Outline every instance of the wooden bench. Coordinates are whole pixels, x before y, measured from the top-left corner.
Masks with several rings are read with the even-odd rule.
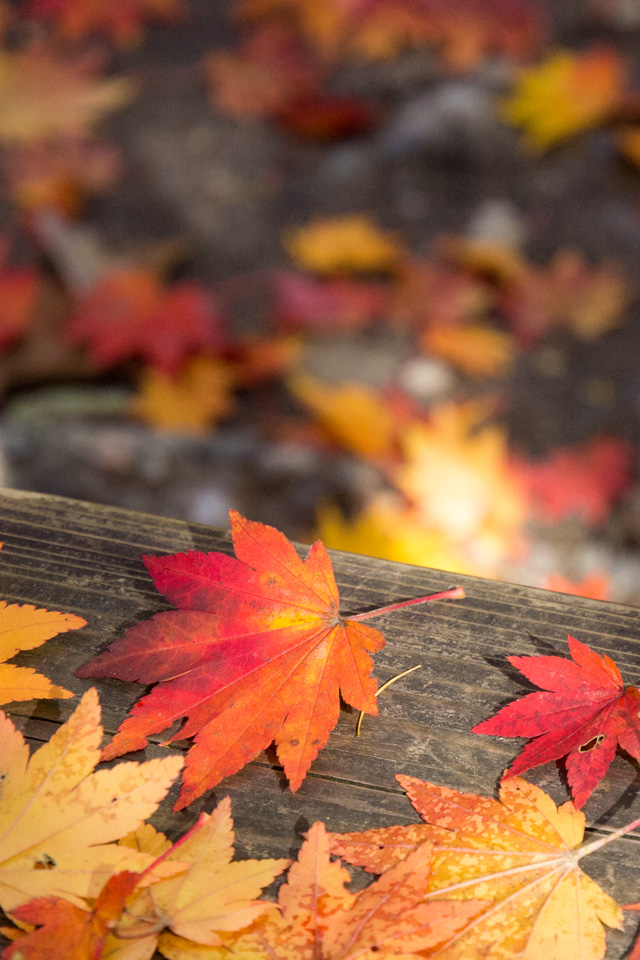
[[[164,802],[152,822],[174,837],[193,824],[200,809],[209,810],[228,793],[232,800],[239,856],[294,856],[310,823],[321,818],[335,832],[413,822],[418,818],[393,777],[400,772],[467,791],[493,795],[501,772],[515,755],[520,742],[473,735],[470,728],[527,687],[523,678],[504,661],[507,654],[565,653],[568,632],[616,660],[627,683],[640,683],[640,610],[342,553],[332,554],[344,613],[354,613],[462,584],[467,599],[411,607],[376,620],[388,643],[376,659],[375,673],[380,683],[420,662],[422,668],[401,680],[380,696],[380,718],[365,718],[360,739],[355,738],[356,713],[344,708],[337,727],[296,795],[289,791],[274,754],[268,752],[187,809],[175,815],[171,809],[177,790]],[[0,599],[75,613],[89,621],[85,628],[58,636],[36,650],[19,654],[16,663],[34,667],[79,695],[93,683],[72,677],[75,669],[107,646],[133,624],[169,606],[156,591],[139,557],[143,553],[172,553],[191,549],[232,551],[227,533],[194,524],[20,491],[5,491],[0,497],[0,586]],[[588,818],[603,834],[640,815],[638,765],[618,756],[585,808]],[[586,870],[622,903],[640,901],[640,838],[632,835],[586,860]],[[7,712],[34,745],[47,739],[75,708],[75,699],[9,704]],[[112,733],[144,690],[139,684],[97,679],[106,733]],[[555,764],[548,764],[527,775],[561,803],[568,796]],[[630,915],[624,933],[610,932],[608,957],[622,958],[637,924]],[[167,749],[153,744],[146,751],[147,757],[163,755]]]

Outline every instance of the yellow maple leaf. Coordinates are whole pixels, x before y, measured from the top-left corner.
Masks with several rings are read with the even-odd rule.
[[[131,98],[132,88],[127,80],[120,78],[105,80],[98,79],[100,63],[93,55],[87,55],[71,60],[61,60],[39,45],[17,52],[0,51],[0,140],[25,143],[49,139],[59,135],[82,136],[89,132],[102,116],[120,107]]]
[[[480,323],[453,327],[435,326],[428,329],[422,334],[420,342],[422,350],[447,361],[472,377],[498,377],[507,373],[513,362],[515,354],[512,335]]]
[[[373,498],[359,515],[348,521],[334,504],[323,504],[317,509],[318,535],[328,548],[366,555],[393,561],[440,569],[458,573],[476,573],[478,568],[465,557],[461,549],[437,530],[424,528],[415,513],[393,493],[383,493]]]
[[[508,123],[524,128],[528,145],[538,149],[545,149],[566,138],[602,123],[620,100],[627,84],[627,69],[619,53],[611,48],[595,48],[580,55],[567,51],[552,52],[542,64],[522,70],[517,80],[512,96],[503,103],[502,116]]]
[[[296,263],[306,269],[322,274],[393,270],[403,256],[403,248],[393,233],[381,230],[367,215],[349,215],[335,218],[318,218],[306,227],[290,230],[284,235],[283,242],[289,254]]]
[[[224,942],[222,934],[247,928],[257,917],[274,908],[273,904],[256,898],[289,864],[289,860],[233,860],[234,836],[230,799],[225,797],[211,815],[202,814],[196,824],[175,844],[162,863],[186,864],[188,868],[176,876],[163,878],[133,895],[128,902],[127,911],[118,927],[117,935],[109,936],[103,954],[111,960],[140,960],[141,955],[151,957],[155,949],[166,955],[164,945],[179,938],[191,948],[221,946]],[[146,852],[161,851],[166,841],[162,834],[147,832],[136,834],[135,845]]]
[[[154,368],[146,368],[141,374],[138,391],[130,407],[131,414],[153,427],[160,430],[203,434],[218,420],[229,414],[233,406],[232,390],[235,378],[231,367],[220,359],[202,355],[189,360],[176,378]]]
[[[85,907],[82,898],[95,898],[112,874],[123,870],[142,871],[153,862],[154,856],[112,842],[134,830],[155,811],[182,767],[182,757],[172,756],[143,763],[123,762],[108,770],[93,771],[101,756],[100,745],[103,735],[97,691],[89,689],[72,715],[32,757],[22,735],[5,715],[0,712],[0,907],[7,912],[35,898],[56,895]],[[169,865],[168,873],[175,873],[175,865]]]
[[[394,424],[392,415],[380,394],[363,384],[355,381],[336,385],[327,384],[309,375],[301,373],[288,378],[288,386],[292,393],[310,409],[320,426],[330,437],[351,451],[367,459],[380,460],[391,457],[394,451]]]
[[[39,609],[30,604],[20,605],[0,601],[0,703],[37,698],[49,699],[73,697],[73,693],[61,687],[52,684],[49,679],[30,668],[15,666],[4,662],[23,650],[28,650],[37,647],[58,634],[85,626],[87,621],[75,615]]]
[[[524,518],[524,499],[523,494],[510,467],[506,434],[500,426],[480,424],[487,412],[486,406],[479,404],[446,404],[433,409],[429,423],[417,422],[408,426],[400,438],[405,460],[395,471],[394,482],[415,505],[424,526],[438,530],[455,541],[462,541],[486,532],[503,539],[506,546],[519,530]]]

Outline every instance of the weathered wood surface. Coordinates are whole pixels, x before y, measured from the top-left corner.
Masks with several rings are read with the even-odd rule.
[[[376,675],[380,682],[420,662],[423,668],[400,681],[380,697],[380,718],[365,718],[361,738],[354,738],[356,715],[345,708],[333,734],[297,794],[292,795],[270,751],[178,815],[171,810],[176,788],[152,821],[174,837],[193,823],[200,809],[210,810],[227,793],[232,799],[240,855],[290,856],[300,845],[301,835],[315,819],[323,819],[331,830],[344,831],[415,821],[417,817],[393,777],[400,772],[473,792],[492,794],[501,772],[517,752],[519,742],[471,735],[470,728],[527,688],[526,681],[504,661],[507,654],[565,653],[568,632],[615,658],[627,683],[640,683],[640,610],[336,552],[332,553],[344,613],[354,613],[461,584],[467,598],[414,607],[381,617],[376,623],[387,639],[387,646],[376,658]],[[34,667],[79,694],[93,684],[73,677],[73,670],[105,648],[135,622],[169,607],[156,591],[139,557],[143,553],[172,553],[191,549],[232,551],[229,535],[198,525],[18,491],[0,494],[0,598],[75,613],[89,621],[85,628],[55,637],[35,651],[20,653],[15,662]],[[618,757],[586,806],[587,819],[604,833],[635,818],[640,811],[640,769],[626,757]],[[639,837],[632,836],[585,860],[585,869],[623,903],[640,900]],[[33,743],[44,740],[74,710],[74,699],[10,705],[8,711]],[[112,733],[142,692],[141,685],[97,679],[106,733]],[[552,763],[527,775],[560,802],[568,798],[557,768]],[[608,958],[623,957],[636,923],[630,916],[625,934],[610,933]],[[168,749],[153,744],[145,755],[158,756]]]

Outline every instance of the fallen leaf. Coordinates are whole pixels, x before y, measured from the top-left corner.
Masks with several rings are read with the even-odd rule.
[[[202,813],[195,825],[166,852],[162,854],[162,863],[175,862],[188,865],[186,871],[150,884],[129,899],[126,913],[106,944],[105,953],[109,960],[141,960],[152,957],[156,949],[164,954],[163,943],[168,933],[187,941],[192,947],[222,945],[222,934],[244,929],[265,912],[274,910],[274,904],[256,898],[289,864],[289,860],[253,859],[234,861],[234,836],[230,801],[227,796],[210,815]],[[152,838],[154,849],[158,844],[158,837]]]
[[[315,273],[326,274],[392,270],[403,257],[403,249],[393,233],[382,231],[367,215],[348,215],[342,217],[318,218],[306,227],[288,230],[283,239],[287,252],[298,265]]]
[[[71,136],[85,136],[103,116],[119,108],[132,97],[132,88],[127,80],[120,78],[106,80],[100,79],[101,59],[93,54],[87,54],[71,59],[59,59],[42,45],[35,45],[25,50],[16,52],[0,51],[0,139],[12,143],[28,143],[49,140],[60,135]]]
[[[543,584],[543,588],[549,590],[565,594],[574,595],[604,601],[611,599],[610,594],[611,587],[609,575],[596,573],[588,576],[579,582],[574,582],[561,575],[552,573],[547,576]]]
[[[394,483],[414,504],[424,526],[438,530],[456,542],[471,538],[489,528],[501,537],[505,551],[517,536],[524,519],[524,497],[517,473],[510,465],[506,433],[500,425],[483,423],[489,410],[485,404],[451,404],[432,408],[430,422],[410,424],[400,436],[404,459],[393,473]]]
[[[282,24],[274,23],[265,26],[244,41],[238,49],[222,50],[209,54],[203,65],[207,81],[209,96],[213,107],[236,117],[276,116],[301,97],[315,95],[319,90],[323,75],[321,67],[303,46],[293,32]]]
[[[524,129],[528,145],[537,150],[543,150],[567,138],[603,123],[614,110],[624,94],[628,80],[628,70],[618,51],[608,47],[597,47],[580,54],[562,50],[553,52],[538,66],[523,69],[518,78],[511,98],[503,102],[502,115],[506,122]]]
[[[120,872],[109,879],[95,901],[93,908],[82,907],[58,897],[38,898],[13,910],[11,917],[21,923],[33,925],[38,928],[21,936],[2,952],[2,960],[100,960],[105,940],[110,930],[120,918],[126,898],[133,890],[139,878],[139,873]]]
[[[443,903],[423,903],[423,896],[429,877],[432,852],[430,843],[423,845],[365,889],[353,894],[344,887],[351,877],[341,864],[330,860],[329,839],[323,823],[315,823],[310,829],[296,862],[290,869],[286,884],[281,887],[278,898],[279,913],[266,914],[240,942],[240,950],[253,949],[254,958],[286,960],[316,960],[321,957],[336,960],[353,960],[357,957],[374,957],[384,958],[429,951],[462,929],[484,905],[483,901],[472,900]]]
[[[491,294],[485,282],[467,271],[439,261],[413,257],[402,262],[398,270],[391,312],[391,316],[395,323],[420,330],[458,326],[479,321],[486,315],[492,304]]]
[[[311,763],[326,743],[339,715],[340,697],[357,709],[377,716],[376,687],[370,655],[385,646],[380,632],[358,621],[374,616],[373,612],[342,620],[338,612],[339,598],[328,553],[319,541],[312,546],[304,563],[284,535],[270,526],[248,521],[233,510],[230,515],[236,558],[219,553],[191,553],[143,558],[159,590],[182,609],[157,614],[150,620],[134,626],[106,652],[77,671],[78,676],[101,675],[159,685],[138,703],[103,752],[104,760],[143,747],[151,736],[187,716],[186,724],[169,739],[197,738],[187,757],[182,790],[174,809],[180,809],[250,761],[274,740],[292,790],[297,791]]]
[[[359,456],[373,460],[385,460],[393,457],[396,450],[395,438],[396,428],[392,412],[380,393],[357,381],[335,385],[327,384],[307,374],[299,373],[289,378],[288,385],[294,396],[310,409],[319,425],[328,436]]]
[[[25,11],[26,17],[53,22],[55,29],[62,37],[72,40],[78,40],[96,33],[102,33],[121,45],[126,46],[141,42],[143,35],[143,28],[146,20],[174,22],[184,15],[185,9],[181,0],[100,0],[28,0]]]
[[[0,243],[0,351],[22,336],[28,328],[32,319],[41,288],[41,281],[37,271],[29,267],[13,268],[4,266],[4,252]]]
[[[152,367],[170,377],[177,374],[185,357],[196,352],[219,349],[223,342],[223,321],[214,294],[196,284],[184,282],[165,289],[154,271],[138,268],[131,268],[112,272],[103,278],[79,302],[76,313],[65,330],[66,339],[74,343],[87,343],[93,361],[100,367],[108,367],[134,356],[144,357]]]
[[[182,757],[172,756],[143,763],[122,763],[108,770],[92,771],[99,761],[102,736],[98,698],[95,689],[88,690],[73,715],[30,757],[24,738],[4,714],[0,714],[0,906],[7,914],[29,901],[42,897],[60,896],[82,908],[82,898],[96,898],[113,873],[128,870],[139,873],[156,858],[110,842],[129,833],[154,812],[182,767]]]
[[[287,330],[317,332],[361,329],[382,318],[388,312],[389,298],[387,289],[380,284],[341,278],[320,280],[290,271],[280,271],[273,277],[274,307],[274,320],[278,327]]]
[[[569,648],[573,661],[556,656],[508,657],[509,662],[545,692],[532,693],[506,706],[494,717],[472,728],[475,733],[512,737],[534,737],[504,776],[510,777],[549,761],[565,757],[568,780],[576,806],[582,807],[599,781],[603,778],[619,745],[635,759],[640,759],[640,690],[634,686],[624,687],[618,667],[607,655],[602,657],[569,635]]]
[[[424,823],[331,836],[331,852],[374,873],[381,873],[415,853],[424,843],[433,844],[433,860],[424,898],[424,904],[481,899],[490,902],[458,931],[439,944],[436,954],[440,960],[537,960],[542,957],[548,960],[603,960],[606,946],[604,924],[620,930],[623,916],[619,905],[579,868],[579,860],[637,824],[581,847],[586,818],[570,801],[558,807],[541,789],[517,777],[501,784],[499,801],[457,791],[405,776],[396,776]]]
[[[419,339],[422,351],[447,361],[473,378],[491,377],[500,377],[506,375],[514,362],[515,354],[513,339],[509,334],[483,324],[471,324],[458,327],[433,327],[426,330]]]
[[[62,633],[85,626],[87,621],[74,615],[40,609],[28,604],[20,605],[0,601],[0,703],[4,704],[17,700],[68,698],[74,696],[72,692],[52,684],[50,680],[31,668],[14,666],[4,662],[23,650],[28,650],[42,645],[45,641]]]
[[[161,370],[145,369],[140,376],[138,391],[130,406],[130,414],[157,430],[204,434],[220,419],[228,415],[233,407],[232,389],[236,380],[231,366],[221,359],[202,355],[189,360],[177,376],[170,376]]]
[[[572,515],[578,516],[587,524],[594,526],[602,525],[608,518],[614,503],[632,484],[631,467],[634,455],[631,445],[620,439],[612,437],[600,437],[575,447],[557,449],[544,460],[532,463],[514,460],[514,467],[526,489],[531,507],[547,521],[555,522]]]
[[[280,126],[290,133],[312,140],[325,142],[370,133],[381,123],[380,111],[370,102],[354,96],[340,96],[317,93],[313,95],[304,95],[292,101],[281,108],[275,118]]]
[[[234,349],[227,352],[235,381],[242,387],[249,388],[260,385],[282,375],[295,367],[302,353],[302,344],[299,338],[292,336],[279,336],[268,338],[249,336],[238,341]]]

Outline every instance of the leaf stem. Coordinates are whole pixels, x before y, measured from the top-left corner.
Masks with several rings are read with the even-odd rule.
[[[366,612],[344,618],[350,621],[361,621],[398,610],[402,608],[430,601],[446,599],[459,599],[465,597],[465,590],[461,587],[457,587],[452,589],[434,594],[402,601],[379,608],[375,610]]]
[[[420,669],[422,665],[418,664],[394,676],[386,681],[383,685],[378,688],[375,695],[376,697],[386,689],[398,680],[404,677],[418,669]],[[360,736],[361,727],[364,716],[364,711],[360,711],[356,727],[355,736],[358,737]]]
[[[576,859],[580,859],[584,856],[590,854],[599,849],[629,833],[640,826],[640,817],[629,824],[604,837],[598,839],[582,846],[576,853]]]

